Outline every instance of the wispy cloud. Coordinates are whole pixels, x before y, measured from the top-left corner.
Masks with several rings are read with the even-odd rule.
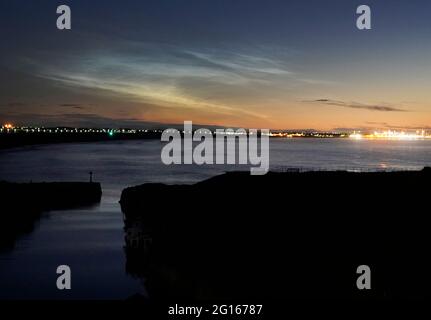
[[[240,104],[228,103],[223,100],[234,94],[232,87],[238,87],[242,93],[247,86],[254,86],[261,81],[266,81],[269,76],[288,76],[292,74],[279,63],[269,59],[226,52],[220,53],[201,53],[170,46],[166,47],[144,46],[141,51],[123,52],[114,52],[76,57],[68,56],[68,63],[52,64],[33,62],[40,77],[73,87],[109,91],[110,93],[135,102],[149,103],[170,108],[176,108],[180,107],[228,115],[240,115],[256,118],[266,118],[265,114],[249,109]],[[227,86],[231,87],[228,92],[223,92]],[[213,94],[208,95],[209,87]],[[191,83],[198,84],[191,87]]]
[[[58,105],[61,107],[77,109],[85,109],[86,107],[85,105],[74,103],[63,103]]]
[[[115,48],[105,51],[90,51],[63,55],[60,59],[47,52],[41,53],[24,62],[33,66],[34,74],[63,86],[79,90],[90,90],[85,93],[116,96],[120,100],[174,109],[173,111],[188,110],[194,114],[206,115],[210,119],[212,115],[223,116],[227,119],[270,120],[268,109],[261,106],[273,105],[275,100],[280,106],[290,99],[288,95],[299,87],[323,83],[292,71],[285,57],[268,49],[253,53],[240,48],[219,49],[182,47],[175,45],[118,41]]]
[[[26,104],[22,102],[18,102],[14,101],[13,102],[3,103],[5,104],[0,104],[0,107],[9,107],[7,108],[21,107],[26,106]]]
[[[214,67],[240,75],[246,78],[250,78],[254,73],[256,79],[259,73],[263,75],[293,75],[294,73],[290,71],[284,66],[282,62],[274,59],[243,54],[233,52],[227,53],[228,52],[216,53],[205,53],[193,51],[186,51],[195,58],[210,63]]]
[[[430,130],[431,128],[431,126],[427,125],[406,126],[396,125],[385,122],[379,122],[367,121],[366,124],[375,126],[380,128],[398,130]]]
[[[370,104],[366,104],[355,102],[347,102],[338,100],[328,99],[316,99],[314,100],[308,100],[303,102],[315,103],[324,105],[335,106],[346,108],[359,109],[374,111],[389,112],[407,112],[409,111],[398,107],[383,104],[381,105]]]

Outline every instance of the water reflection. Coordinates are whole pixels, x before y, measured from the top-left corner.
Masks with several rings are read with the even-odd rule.
[[[145,278],[149,265],[151,248],[153,240],[150,230],[146,228],[142,220],[132,221],[126,219],[124,220],[125,226],[124,228],[125,232],[125,244],[124,248],[126,256],[126,273],[134,277],[141,278]]]
[[[38,221],[42,213],[53,210],[67,210],[74,209],[93,208],[100,204],[102,191],[100,183],[82,183],[78,182],[48,183],[18,183],[0,182],[0,193],[3,197],[2,206],[3,211],[2,222],[0,225],[0,250],[10,250],[14,248],[15,242],[20,235],[29,234],[34,230],[35,223]]]

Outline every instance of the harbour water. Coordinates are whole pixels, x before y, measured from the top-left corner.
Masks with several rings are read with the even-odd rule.
[[[61,144],[25,147],[0,151],[0,180],[23,182],[34,181],[87,181],[91,170],[94,174],[94,179],[102,183],[103,195],[100,206],[76,210],[45,212],[33,231],[19,238],[14,249],[0,253],[0,299],[125,299],[137,293],[145,295],[145,285],[125,273],[125,265],[123,219],[118,201],[123,188],[148,182],[177,183],[193,183],[230,170],[249,170],[245,167],[220,165],[208,166],[187,165],[165,166],[160,160],[161,141],[153,140],[137,141],[117,141],[98,143]],[[270,170],[284,170],[294,168],[305,170],[346,170],[363,171],[386,170],[418,170],[431,165],[431,141],[399,141],[332,139],[270,139]],[[64,263],[72,268],[72,290],[59,291],[56,287],[56,267]]]

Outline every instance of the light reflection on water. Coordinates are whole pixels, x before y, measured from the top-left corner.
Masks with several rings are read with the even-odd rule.
[[[123,251],[124,237],[122,227],[123,223],[118,204],[103,204],[99,207],[90,209],[63,211],[56,211],[45,213],[32,233],[24,236],[18,240],[15,249],[11,252],[0,255],[0,298],[15,299],[89,299],[93,298],[102,299],[124,299],[136,293],[142,293],[142,286],[136,281],[125,274],[125,260]],[[70,265],[72,272],[72,290],[66,291],[60,291],[56,289],[56,267],[62,264]]]

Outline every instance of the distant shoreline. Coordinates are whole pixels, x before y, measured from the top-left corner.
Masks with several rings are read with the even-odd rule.
[[[133,134],[129,133],[124,133],[118,132],[113,135],[110,135],[106,133],[73,133],[75,132],[62,133],[0,133],[0,150],[11,149],[11,148],[27,146],[51,144],[73,143],[90,142],[120,141],[137,140],[160,139],[161,135],[161,131],[149,131],[147,132],[138,132]],[[311,137],[305,136],[301,138],[318,138],[316,137]],[[282,138],[276,136],[270,138]],[[330,137],[333,138],[342,138],[340,137]]]
[[[56,133],[35,133],[29,134],[25,133],[19,134],[8,134],[4,133],[0,134],[0,150],[11,149],[11,148],[27,146],[51,144],[73,143],[88,142],[120,141],[131,140],[160,139],[160,133],[156,132],[150,132],[144,133],[129,134],[117,133],[115,135],[111,136],[105,133],[64,133],[60,134]]]
[[[0,150],[5,150],[19,147],[54,144],[73,143],[89,143],[94,142],[117,141],[142,140],[156,139],[160,140],[162,132],[161,130],[143,130],[132,133],[128,132],[122,132],[119,130],[110,135],[110,131],[102,132],[65,132],[61,133],[55,132],[33,132],[29,133],[25,132],[14,133],[10,132],[0,132]],[[272,139],[348,139],[348,136],[341,134],[310,134],[285,136],[274,134],[269,137]],[[383,140],[394,141],[402,141],[400,140],[387,138]],[[373,140],[382,140],[380,139],[370,139]]]

